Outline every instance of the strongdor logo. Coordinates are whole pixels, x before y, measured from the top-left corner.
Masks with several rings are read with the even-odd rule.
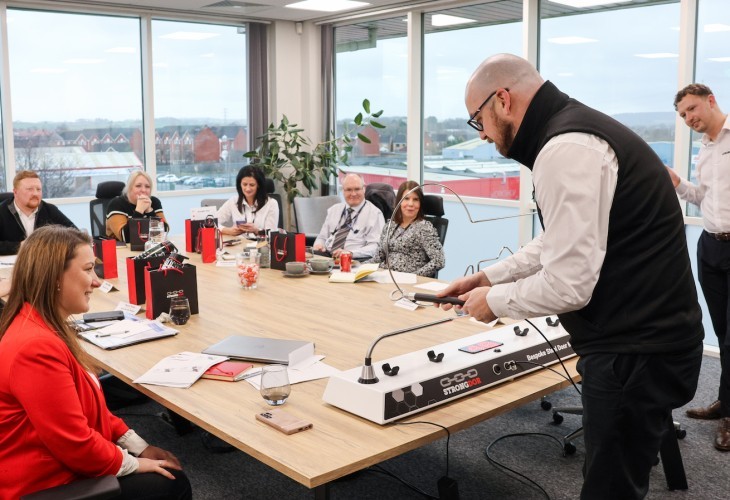
[[[443,388],[444,395],[449,395],[480,384],[482,383],[478,375],[478,371],[473,367],[464,373],[458,373],[451,377],[446,377],[438,381]]]

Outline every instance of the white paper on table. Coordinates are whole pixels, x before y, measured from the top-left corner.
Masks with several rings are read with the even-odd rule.
[[[436,281],[433,281],[415,285],[414,288],[418,288],[431,291],[435,291],[437,292],[442,290],[449,286],[449,283],[447,283]]]
[[[180,388],[188,388],[203,375],[206,370],[215,364],[229,359],[229,357],[189,352],[182,352],[162,359],[143,375],[137,378],[134,382]]]
[[[3,255],[5,256],[0,256],[0,265],[5,266],[14,266],[16,262],[17,258],[17,255]]]
[[[383,284],[393,284],[393,281],[388,270],[380,270],[372,273],[360,281],[374,281]],[[408,273],[393,271],[393,276],[398,284],[413,284],[417,283],[417,276],[413,273]]]
[[[292,352],[289,356],[289,364],[287,367],[287,372],[290,384],[295,384],[306,381],[329,377],[329,376],[340,371],[320,361],[326,356],[313,354],[314,345],[309,343]],[[254,376],[261,373],[262,368],[258,368],[247,372],[251,377],[246,379],[249,383],[258,390],[260,390],[260,377]]]
[[[137,321],[125,319],[126,320],[116,321],[107,326],[96,330],[95,333],[98,336],[112,335],[118,338],[124,338],[133,336],[150,329],[149,324]]]

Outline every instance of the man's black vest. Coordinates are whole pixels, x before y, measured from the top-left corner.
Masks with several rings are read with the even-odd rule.
[[[547,81],[534,96],[508,153],[509,157],[532,169],[540,151],[550,139],[558,135],[573,132],[592,134],[606,141],[614,151],[618,160],[617,184],[610,213],[606,254],[597,283],[589,303],[583,309],[559,315],[562,323],[571,336],[571,342],[576,352],[581,355],[598,352],[671,352],[697,345],[704,337],[699,306],[688,254],[682,213],[670,179],[661,160],[639,136],[615,120],[570,98]],[[545,231],[542,215],[538,206],[538,215]]]

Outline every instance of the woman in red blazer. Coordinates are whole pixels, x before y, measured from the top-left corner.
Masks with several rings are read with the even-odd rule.
[[[100,284],[94,272],[95,259],[89,236],[81,231],[55,226],[46,226],[33,232],[22,245],[14,269],[11,294],[0,318],[0,500],[15,499],[23,495],[88,477],[115,475],[119,478],[123,498],[138,498],[143,491],[146,498],[187,499],[192,497],[190,484],[174,454],[148,444],[108,410],[92,360],[80,346],[75,333],[66,321],[70,315],[88,311],[90,295]]]

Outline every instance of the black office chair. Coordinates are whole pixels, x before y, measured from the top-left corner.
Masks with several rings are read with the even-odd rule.
[[[0,195],[0,203],[1,203],[6,200],[12,199],[14,197],[14,193],[12,192],[1,192]]]
[[[116,498],[120,495],[121,491],[119,483],[116,477],[110,475],[93,478],[90,478],[77,481],[64,485],[58,486],[23,496],[20,500],[104,500]]]
[[[443,203],[443,198],[437,195],[425,194],[424,197],[424,211],[425,219],[432,223],[438,233],[441,244],[444,245],[446,235],[449,221],[443,217],[445,213]]]
[[[273,198],[277,203],[279,207],[279,213],[278,228],[284,228],[283,215],[282,200],[281,195],[275,192],[275,185],[273,179],[266,178],[264,186],[265,190],[269,197]]]
[[[665,434],[660,447],[660,452],[655,463],[656,466],[661,459],[667,485],[669,490],[687,490],[688,486],[680,449],[677,440],[686,438],[686,430],[682,429],[680,422],[672,421],[669,428]],[[582,415],[583,411],[582,406],[554,407],[544,396],[541,400],[541,408],[546,411],[553,409],[553,423],[559,425],[564,421],[563,414],[569,414]],[[582,426],[562,438],[564,457],[576,453],[576,447],[572,441],[584,435],[584,431]]]
[[[366,186],[365,193],[365,199],[372,203],[381,210],[386,221],[390,219],[396,204],[395,193],[391,185],[384,183],[371,183]]]
[[[108,205],[112,199],[122,194],[122,190],[125,188],[125,183],[120,181],[104,181],[97,184],[96,199],[90,201],[90,211],[91,233],[93,238],[98,238],[106,235],[106,218]]]

